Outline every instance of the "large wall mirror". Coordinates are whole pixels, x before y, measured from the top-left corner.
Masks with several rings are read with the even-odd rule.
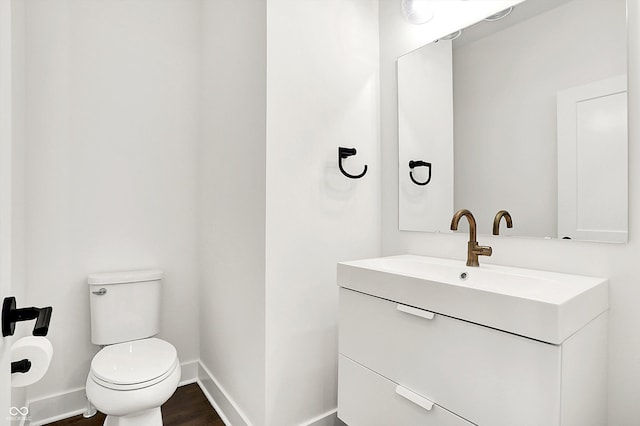
[[[457,39],[454,34],[398,58],[399,172],[399,225],[401,230],[448,232],[453,212],[461,208],[469,208],[476,218],[479,233],[491,234],[494,216],[499,210],[508,209],[513,219],[513,229],[501,229],[501,235],[617,242],[627,242],[628,203],[627,150],[627,89],[626,0],[528,0],[514,7],[510,14],[499,20],[484,20],[463,30]]]

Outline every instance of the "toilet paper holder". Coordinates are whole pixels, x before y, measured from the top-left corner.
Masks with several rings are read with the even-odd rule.
[[[27,359],[21,359],[23,360],[11,362],[11,374],[18,373],[24,373],[28,372],[31,368],[31,361]]]
[[[52,307],[36,308],[38,307],[29,307],[17,309],[15,297],[6,297],[3,302],[1,321],[2,334],[4,337],[14,335],[16,322],[31,320],[36,318],[36,322],[32,334],[35,336],[47,336],[49,325],[52,313]]]

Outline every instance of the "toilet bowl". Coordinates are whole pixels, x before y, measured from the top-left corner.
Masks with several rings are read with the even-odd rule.
[[[111,345],[104,348],[96,354],[91,363],[91,369],[86,382],[87,397],[99,411],[107,415],[104,426],[157,426],[162,425],[160,406],[169,399],[176,389],[181,375],[181,369],[175,348],[168,342],[155,338],[148,338],[139,340]]]
[[[97,409],[107,415],[104,426],[163,426],[160,406],[175,392],[181,376],[181,370],[176,350],[170,343],[154,337],[159,331],[161,311],[160,307],[161,283],[164,273],[160,270],[138,270],[90,274],[88,278],[91,319],[91,339],[93,343],[104,347],[93,357],[86,383],[87,398]]]

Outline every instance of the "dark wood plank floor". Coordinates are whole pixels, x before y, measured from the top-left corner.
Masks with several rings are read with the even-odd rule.
[[[224,424],[216,412],[211,406],[198,385],[196,383],[179,387],[172,397],[162,406],[162,413],[164,426],[224,426]],[[105,417],[101,412],[86,420],[82,415],[52,423],[49,425],[60,426],[102,426],[104,421]]]

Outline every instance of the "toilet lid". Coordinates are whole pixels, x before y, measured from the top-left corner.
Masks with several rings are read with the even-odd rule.
[[[91,374],[100,381],[117,385],[143,384],[165,375],[174,369],[177,363],[177,352],[173,345],[165,341],[154,338],[140,340],[110,345],[101,350],[93,359],[91,365]]]

